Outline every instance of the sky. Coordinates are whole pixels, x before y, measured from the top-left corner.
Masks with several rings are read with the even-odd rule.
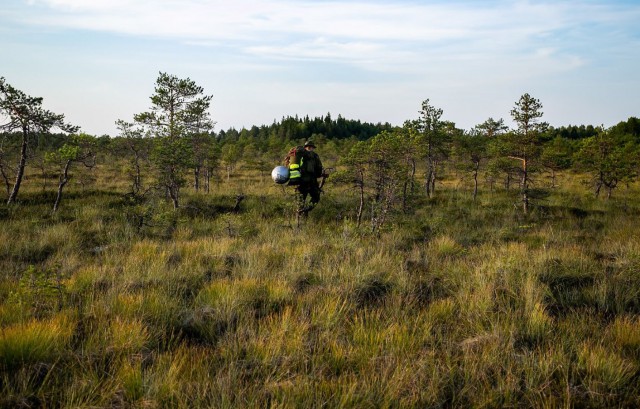
[[[545,120],[554,126],[590,124],[608,127],[640,113],[640,0],[529,0],[422,0],[348,0],[3,0],[0,6],[0,74],[10,84],[32,96],[43,97],[43,108],[65,115],[66,120],[90,134],[117,136],[116,120],[131,121],[134,115],[148,110],[159,72],[191,79],[213,97],[211,111],[216,131],[269,124],[288,116],[330,116],[399,125],[417,117],[423,100],[444,111],[441,119],[455,122],[459,128],[470,129],[491,117],[512,126],[510,111],[525,92],[542,102]]]

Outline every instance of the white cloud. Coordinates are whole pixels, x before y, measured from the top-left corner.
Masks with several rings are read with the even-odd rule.
[[[567,30],[585,23],[605,23],[640,17],[637,9],[619,11],[596,3],[583,1],[555,2],[505,1],[491,2],[447,2],[443,3],[338,1],[248,0],[225,1],[219,0],[92,0],[34,0],[34,4],[47,7],[44,14],[37,9],[22,18],[34,24],[111,32],[135,36],[173,38],[192,44],[219,46],[229,42],[248,55],[281,59],[314,59],[349,63],[372,70],[412,69],[436,58],[456,60],[491,54],[495,57],[516,52],[526,52],[529,47],[539,50],[538,57],[542,60],[558,57],[562,66],[563,53],[546,51],[565,47],[564,53],[571,52],[572,44],[555,44],[552,48],[545,45],[546,38],[558,30]],[[573,41],[587,41],[587,38],[572,38]]]
[[[601,7],[588,6],[580,2],[535,3],[516,1],[495,3],[491,6],[482,6],[488,3],[436,3],[420,4],[413,2],[343,2],[275,0],[264,1],[252,0],[237,0],[233,2],[214,0],[152,0],[38,0],[37,3],[49,7],[49,13],[24,17],[33,22],[68,27],[110,31],[128,34],[178,37],[196,39],[251,39],[258,42],[259,34],[267,34],[269,38],[279,35],[327,36],[345,39],[433,42],[491,36],[508,31],[513,40],[558,28],[578,19],[609,20],[611,13],[604,13]]]
[[[153,1],[102,0],[94,1],[71,0],[39,0],[38,3],[49,7],[49,13],[27,17],[31,22],[77,28],[104,30],[129,34],[208,39],[256,39],[255,34],[265,34],[330,35],[336,37],[394,40],[412,40],[419,39],[423,41],[450,39],[467,35],[478,17],[478,10],[451,10],[449,6],[409,5],[402,2],[373,4],[361,2],[325,2],[274,0],[268,1],[240,0],[232,2],[222,1],[169,1],[165,0]]]
[[[489,116],[501,116],[501,112],[488,112],[490,104],[501,104],[504,116],[521,91],[532,92],[556,87],[560,93],[569,81],[581,81],[574,89],[582,91],[597,82],[604,89],[627,89],[622,87],[610,88],[610,72],[585,74],[590,65],[623,65],[630,74],[614,79],[629,84],[638,61],[638,30],[635,23],[640,19],[640,6],[602,0],[537,1],[529,0],[453,1],[379,0],[375,1],[245,0],[10,0],[9,6],[0,11],[0,28],[5,51],[31,49],[29,69],[35,70],[43,66],[38,57],[76,59],[78,50],[85,50],[81,35],[73,37],[72,45],[66,44],[66,28],[84,33],[99,32],[108,35],[88,36],[87,45],[96,38],[109,44],[104,50],[97,44],[94,55],[81,54],[84,68],[73,72],[112,78],[105,88],[121,89],[123,79],[113,73],[121,73],[132,83],[147,84],[135,91],[143,102],[152,89],[153,76],[159,70],[194,77],[216,96],[215,108],[221,128],[238,122],[247,125],[291,114],[322,114],[328,112],[370,120],[395,120],[410,117],[426,96],[446,108],[448,119],[464,123],[461,112],[477,107],[470,125]],[[47,43],[48,37],[34,35],[35,43],[27,44],[28,36],[12,35],[11,28],[59,33],[60,42]],[[32,84],[23,61],[12,62],[27,84]],[[46,78],[68,75],[66,69],[56,74],[51,68],[64,64],[50,64]],[[123,114],[104,115],[109,125]],[[129,87],[118,96],[122,99],[135,92]],[[101,90],[91,90],[94,100],[100,100]],[[110,99],[99,109],[106,112],[113,103]],[[78,87],[78,95],[88,92],[86,87]]]

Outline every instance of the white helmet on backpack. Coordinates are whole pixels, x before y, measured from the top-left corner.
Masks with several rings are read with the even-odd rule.
[[[289,170],[287,167],[283,166],[276,166],[272,171],[271,176],[275,183],[280,184],[285,184],[289,180],[290,174]]]

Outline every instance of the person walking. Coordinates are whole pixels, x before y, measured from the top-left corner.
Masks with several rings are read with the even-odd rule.
[[[300,182],[296,187],[298,198],[298,204],[297,208],[298,214],[307,215],[317,204],[320,200],[321,189],[317,178],[326,177],[319,155],[315,152],[316,146],[312,140],[307,140],[304,145],[304,149],[300,166]],[[308,204],[306,203],[309,196],[310,200]]]

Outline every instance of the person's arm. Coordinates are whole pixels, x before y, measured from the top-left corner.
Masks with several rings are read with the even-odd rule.
[[[318,154],[317,158],[317,162],[315,173],[316,173],[316,177],[318,178],[323,176],[324,172],[323,166],[319,156]]]

